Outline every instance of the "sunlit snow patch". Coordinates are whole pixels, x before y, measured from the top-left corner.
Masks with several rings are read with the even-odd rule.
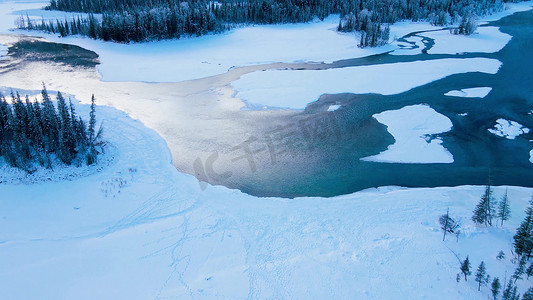
[[[509,35],[501,32],[498,27],[489,26],[491,27],[479,27],[476,32],[477,33],[468,36],[462,35],[456,35],[451,33],[447,30],[428,32],[424,33],[422,35],[435,40],[435,44],[427,52],[430,54],[452,54],[468,52],[491,53],[498,52],[513,38]]]
[[[388,149],[376,155],[363,158],[360,160],[389,163],[452,163],[454,160],[452,154],[445,148],[441,145],[442,141],[440,138],[432,138],[431,135],[449,131],[452,127],[452,122],[445,116],[438,113],[430,107],[426,105],[414,105],[401,108],[403,109],[382,112],[373,116],[377,120],[387,126],[387,130],[395,138],[395,143],[389,146]]]
[[[488,131],[498,136],[507,138],[508,139],[515,139],[518,135],[529,133],[530,129],[525,127],[517,122],[499,118],[496,122],[498,123],[493,127],[495,128],[488,129]]]
[[[445,96],[461,97],[470,98],[483,98],[487,96],[490,92],[493,89],[490,87],[480,87],[476,88],[470,88],[458,90],[453,90],[446,93],[445,92]]]

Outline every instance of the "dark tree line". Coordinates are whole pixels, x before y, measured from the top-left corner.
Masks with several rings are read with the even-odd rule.
[[[458,34],[471,34],[475,28],[474,16],[481,16],[501,10],[503,6],[502,0],[221,0],[217,1],[199,0],[180,1],[180,0],[52,0],[46,9],[89,13],[89,17],[79,17],[68,20],[43,21],[34,24],[27,18],[21,17],[19,28],[42,30],[59,34],[63,36],[77,34],[85,35],[95,39],[110,40],[120,42],[137,42],[151,40],[174,38],[220,32],[239,25],[260,24],[292,23],[309,21],[316,17],[322,19],[333,13],[342,15],[338,30],[347,32],[358,31],[362,32],[361,47],[382,45],[388,41],[389,35],[388,25],[400,20],[426,20],[438,25],[459,24]]]
[[[96,130],[95,102],[93,95],[88,125],[82,118],[76,114],[75,108],[70,100],[66,101],[59,91],[56,96],[57,108],[53,103],[45,87],[41,92],[43,100],[41,104],[36,98],[33,102],[26,96],[23,100],[19,93],[11,93],[11,99],[9,103],[4,96],[0,95],[0,157],[4,157],[9,165],[22,169],[30,173],[35,170],[35,162],[46,168],[52,168],[52,160],[54,156],[67,165],[85,163],[89,165],[95,163],[98,155],[97,147],[102,144],[101,137],[102,129]]]

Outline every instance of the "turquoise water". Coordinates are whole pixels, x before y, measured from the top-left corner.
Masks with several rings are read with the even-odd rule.
[[[272,112],[270,122],[256,134],[265,149],[255,155],[254,170],[243,164],[244,168],[224,169],[224,165],[217,165],[219,175],[231,169],[232,176],[214,184],[221,184],[253,195],[286,197],[309,196],[335,196],[374,187],[395,185],[409,187],[426,187],[486,184],[490,175],[492,184],[533,187],[533,165],[529,160],[529,152],[533,147],[533,133],[523,135],[513,140],[498,137],[488,132],[498,118],[514,120],[533,130],[533,116],[529,114],[533,109],[533,11],[514,14],[491,24],[499,27],[502,31],[514,37],[501,52],[491,54],[471,53],[456,55],[433,55],[425,53],[406,56],[384,54],[323,64],[298,65],[307,69],[328,68],[450,58],[486,57],[500,60],[504,65],[497,74],[471,73],[454,75],[397,95],[387,96],[371,94],[360,95],[348,94],[322,96],[320,100],[309,105],[306,110],[295,114],[288,114]],[[454,164],[407,164],[366,162],[359,159],[385,151],[395,141],[384,125],[376,121],[372,115],[385,111],[422,103],[426,103],[452,121],[454,129],[440,136],[444,145],[454,156]],[[16,63],[35,60],[59,62],[79,67],[94,68],[98,62],[96,53],[78,47],[61,44],[40,42],[33,39],[24,40],[8,50]],[[486,98],[476,100],[443,96],[451,90],[486,86],[494,88]],[[340,101],[344,106],[335,112],[325,112],[330,105]],[[268,144],[269,139],[277,143],[274,151],[269,151]],[[425,43],[426,50],[433,45],[433,40],[427,39]],[[212,132],[216,136],[226,134],[217,132],[215,127]],[[276,129],[276,124],[283,124],[282,128]],[[458,114],[469,113],[465,117]]]
[[[336,130],[309,138],[302,134],[302,140],[312,141],[312,150],[302,147],[292,155],[284,157],[284,164],[278,164],[262,174],[256,174],[234,186],[248,193],[261,196],[335,196],[373,187],[393,185],[409,187],[427,187],[487,184],[489,176],[493,185],[512,185],[533,187],[533,165],[529,160],[529,151],[533,149],[532,134],[523,135],[513,140],[498,137],[488,132],[498,118],[502,118],[517,121],[526,127],[533,128],[533,117],[529,114],[533,108],[533,11],[528,11],[512,15],[490,25],[500,26],[500,30],[514,37],[502,51],[493,54],[471,53],[459,55],[435,55],[423,54],[412,56],[399,56],[386,54],[334,63],[335,67],[353,65],[363,65],[454,57],[480,57],[495,58],[504,63],[502,69],[495,75],[477,73],[457,74],[398,95],[389,96],[375,95],[353,95],[349,94],[326,96],[310,106],[300,115],[294,117],[296,122],[301,118],[320,115],[320,111],[335,101],[341,101],[345,107],[332,113],[335,121],[329,123]],[[454,164],[416,164],[380,163],[360,161],[362,157],[377,154],[395,141],[383,125],[376,122],[371,116],[376,113],[421,103],[427,103],[438,112],[448,117],[453,122],[453,130],[441,135],[444,146],[454,155]],[[484,86],[494,87],[492,91],[483,101],[443,96],[451,90]],[[458,114],[467,112],[469,116],[463,117]],[[298,133],[292,139],[299,140]]]

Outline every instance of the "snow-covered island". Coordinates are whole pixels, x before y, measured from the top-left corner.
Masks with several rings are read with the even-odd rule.
[[[72,103],[59,128],[72,127],[73,111],[88,122],[93,92],[97,100],[95,110],[106,143],[95,165],[55,165],[29,172],[9,166],[0,151],[0,299],[470,299],[531,299],[533,292],[532,230],[533,226],[532,186],[527,183],[533,167],[533,150],[530,144],[531,112],[517,91],[503,100],[502,74],[509,74],[505,47],[519,40],[509,28],[533,25],[530,21],[482,24],[531,10],[533,1],[503,4],[507,9],[478,19],[481,26],[471,35],[453,35],[446,26],[433,26],[428,22],[400,21],[373,32],[389,31],[388,43],[371,49],[356,46],[373,30],[338,32],[339,23],[348,27],[350,18],[333,14],[304,23],[244,26],[202,36],[132,43],[117,43],[76,35],[12,29],[21,15],[37,24],[67,20],[81,13],[41,9],[48,1],[0,1],[0,91],[9,102],[18,92],[27,109],[16,108],[8,124],[15,131],[25,127],[14,120],[33,120],[20,112],[35,113],[34,95],[38,97],[44,83],[52,96],[61,90]],[[223,179],[243,179],[242,189],[270,184],[269,177],[279,177],[287,188],[308,180],[308,170],[317,170],[316,177],[330,189],[349,185],[351,177],[359,176],[372,187],[331,196],[263,197],[225,186]],[[372,185],[373,171],[405,185]],[[423,179],[441,176],[445,185],[422,185]],[[222,2],[207,2],[213,10]],[[31,132],[16,132],[20,140]],[[64,49],[58,56],[49,49]],[[434,20],[452,18],[445,13]],[[301,159],[295,149],[308,156]],[[57,137],[63,143],[65,131]]]

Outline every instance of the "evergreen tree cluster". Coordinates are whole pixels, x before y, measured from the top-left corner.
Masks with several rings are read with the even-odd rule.
[[[79,164],[83,161],[89,165],[95,163],[98,154],[97,147],[103,143],[100,138],[102,130],[95,131],[96,121],[94,95],[92,101],[89,124],[87,125],[83,119],[76,114],[75,108],[70,100],[66,101],[60,92],[57,93],[57,109],[54,105],[45,87],[41,92],[43,100],[41,104],[36,98],[32,103],[27,95],[23,101],[19,93],[11,93],[11,104],[4,96],[0,95],[0,157],[4,157],[9,165],[22,169],[30,173],[35,170],[35,162],[46,168],[52,168],[53,155],[66,165]]]
[[[81,34],[96,39],[110,40],[120,42],[137,42],[151,40],[174,38],[220,32],[239,25],[308,22],[316,17],[322,19],[333,13],[341,14],[341,21],[338,29],[345,32],[358,31],[362,32],[361,47],[381,45],[388,42],[389,34],[388,25],[400,20],[426,20],[438,25],[460,23],[458,34],[471,34],[475,29],[474,15],[480,16],[499,11],[503,8],[503,0],[322,0],[190,0],[186,1],[176,0],[52,0],[46,9],[90,13],[88,17],[78,17],[71,20],[58,20],[34,24],[27,18],[22,17],[19,23],[19,28],[34,29],[65,35]]]
[[[527,256],[528,260],[530,258],[533,250],[533,198],[526,210],[526,216],[518,228],[516,233],[513,238],[514,240],[514,246],[515,252],[519,257],[523,256]]]
[[[510,218],[510,211],[507,190],[506,191],[500,202],[498,202],[494,199],[491,185],[489,184],[485,187],[485,191],[481,198],[479,202],[476,206],[473,212],[472,221],[479,225],[492,226],[494,219],[497,219],[503,227],[504,222]]]

